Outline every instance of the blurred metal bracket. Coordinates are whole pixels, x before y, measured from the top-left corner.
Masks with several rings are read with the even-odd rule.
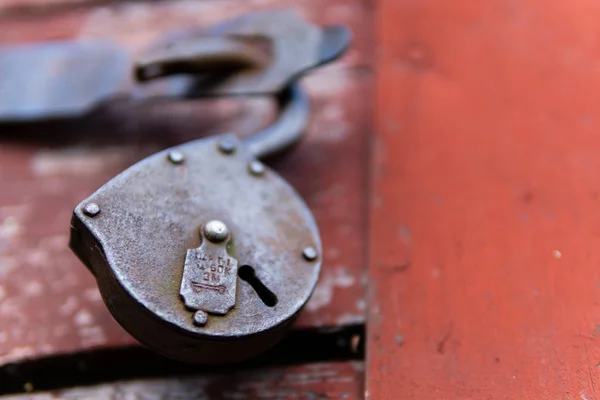
[[[0,47],[0,122],[26,122],[38,120],[81,117],[99,105],[118,98],[124,98],[133,101],[148,101],[158,99],[240,95],[275,95],[281,92],[304,72],[339,57],[351,42],[351,35],[347,28],[340,26],[319,27],[301,19],[291,10],[253,12],[222,23],[210,29],[188,28],[171,32],[158,39],[137,59],[125,49],[110,41],[68,41]]]

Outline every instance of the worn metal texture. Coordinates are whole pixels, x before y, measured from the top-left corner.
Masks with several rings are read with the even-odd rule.
[[[146,2],[125,2],[114,4],[96,5],[93,1],[89,1],[87,6],[66,7],[58,11],[47,11],[41,7],[36,11],[16,11],[4,2],[0,3],[0,18],[3,28],[0,37],[0,43],[5,44],[27,43],[44,40],[79,39],[112,39],[136,56],[142,56],[148,49],[148,45],[163,34],[184,28],[196,29],[200,27],[208,27],[247,12],[274,9],[290,8],[298,12],[301,17],[321,26],[337,24],[343,24],[350,27],[354,37],[354,44],[345,60],[345,64],[351,66],[364,66],[369,64],[372,47],[371,32],[364,28],[370,23],[372,9],[361,0],[333,0],[324,5],[315,0],[282,1],[278,0],[249,0],[242,3],[237,0],[218,1],[214,0],[199,2],[192,0],[178,0],[169,2],[150,4]]]
[[[310,108],[308,96],[302,88],[299,83],[293,83],[275,95],[278,106],[279,115],[276,121],[268,127],[258,132],[244,138],[244,143],[248,148],[251,154],[260,159],[263,158],[273,157],[282,153],[300,141],[306,130],[310,119]]]
[[[135,65],[136,77],[142,81],[184,72],[195,75],[189,86],[190,96],[257,95],[278,92],[308,70],[338,58],[350,45],[350,33],[346,27],[338,25],[321,28],[301,18],[292,10],[265,10],[250,13],[220,24],[209,31],[192,30],[178,34],[151,49],[137,59]]]
[[[0,127],[0,265],[0,364],[49,355],[128,345],[136,343],[113,319],[102,302],[94,280],[68,249],[68,233],[65,227],[76,204],[112,177],[137,161],[161,149],[208,135],[235,132],[243,138],[270,125],[270,106],[267,100],[254,99],[247,101],[216,100],[193,102],[159,103],[143,108],[128,106],[93,115],[79,122]],[[291,6],[303,16],[320,25],[339,23],[348,24],[354,33],[354,45],[340,61],[303,79],[313,109],[306,137],[285,158],[271,160],[272,165],[305,199],[320,228],[324,251],[321,277],[313,295],[294,325],[300,327],[344,326],[364,321],[364,243],[366,200],[366,136],[370,131],[370,97],[371,91],[369,29],[370,8],[362,1],[205,1],[186,1],[164,2],[128,2],[101,6],[77,7],[37,13],[1,13],[0,42],[5,43],[78,38],[110,38],[134,54],[142,54],[147,44],[163,32],[182,26],[208,26],[246,11],[267,7]]]
[[[303,72],[338,58],[349,47],[350,33],[344,26],[337,26],[321,28],[302,19],[293,10],[265,11],[246,14],[211,28],[182,28],[167,33],[148,44],[149,48],[132,63],[132,56],[123,48],[109,41],[50,42],[23,46],[0,46],[0,122],[81,117],[110,100],[127,98],[137,101],[147,101],[153,99],[234,95],[262,95],[280,92]],[[138,81],[159,80],[156,84],[136,86],[133,80],[134,74]],[[34,75],[28,68],[32,65],[37,67]]]
[[[369,305],[367,388],[370,400],[420,399],[597,399],[600,386],[600,217],[600,167],[598,43],[590,39],[600,36],[599,3],[592,1],[418,1],[381,0],[377,20],[378,43],[376,129],[373,137],[370,248],[371,301]]]
[[[247,170],[254,157],[234,136],[222,136],[193,142],[160,152],[136,164],[114,178],[76,207],[72,224],[71,247],[94,273],[104,300],[118,322],[136,338],[158,352],[186,361],[219,363],[243,360],[273,345],[308,300],[317,282],[322,258],[310,261],[301,254],[305,246],[313,246],[321,255],[321,243],[316,224],[308,208],[291,187],[273,171],[267,169],[261,176],[255,176]],[[239,280],[235,307],[222,316],[209,316],[206,326],[195,325],[191,314],[180,297],[180,288],[187,249],[199,247],[201,236],[198,231],[209,220],[224,221],[232,235],[226,252],[241,265],[254,270],[257,279],[276,296],[276,304],[270,304],[261,297],[259,290],[248,281]],[[168,157],[171,151],[179,151],[186,158],[179,164],[173,164]],[[219,142],[226,139],[234,144],[233,151],[226,153],[220,150]],[[101,211],[92,217],[84,209],[89,203],[96,203]],[[235,340],[217,341],[226,338]]]
[[[0,48],[0,121],[26,121],[50,117],[55,118],[70,117],[87,113],[107,99],[119,95],[124,95],[131,75],[131,57],[124,49],[109,41],[91,40],[80,42],[52,42],[42,46],[38,45],[5,46]],[[35,65],[35,73],[30,69]]]
[[[229,255],[227,248],[232,245],[231,235],[223,221],[213,220],[207,222],[200,228],[201,242],[200,247],[187,250],[184,264],[179,293],[187,309],[195,311],[193,319],[194,325],[205,326],[208,321],[208,313],[213,313],[217,315],[223,315],[236,306],[237,283],[239,264],[236,258]],[[277,301],[277,297],[259,280],[250,281],[251,276],[255,276],[254,268],[246,265],[242,269],[240,277],[248,282],[266,306],[273,306]],[[204,232],[210,225],[217,223],[227,232],[226,238],[217,242],[211,240],[209,234]],[[266,293],[271,295],[269,301],[262,295]],[[244,274],[243,271],[252,271]]]
[[[123,381],[114,383],[28,394],[8,396],[0,396],[4,400],[65,400],[144,399],[151,400],[174,399],[207,400],[224,399],[255,399],[276,400],[287,399],[310,400],[316,399],[331,400],[360,400],[364,398],[362,377],[364,373],[362,362],[333,362],[290,366],[282,366],[222,374],[169,378]]]

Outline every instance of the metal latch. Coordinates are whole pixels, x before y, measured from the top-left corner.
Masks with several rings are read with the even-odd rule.
[[[228,134],[197,140],[159,152],[139,162],[115,177],[75,208],[71,225],[71,248],[95,275],[103,299],[118,322],[138,340],[157,352],[184,361],[198,363],[223,363],[239,361],[260,353],[277,342],[308,300],[317,282],[322,260],[321,242],[317,226],[308,207],[289,184],[259,160],[289,147],[298,141],[308,121],[308,101],[297,80],[303,72],[337,58],[350,43],[349,31],[342,27],[319,28],[300,19],[292,12],[262,12],[247,15],[220,25],[206,33],[192,32],[168,38],[142,57],[136,64],[135,76],[142,81],[169,78],[180,79],[170,83],[171,92],[186,97],[225,95],[273,95],[280,106],[279,119],[266,130],[244,139]]]

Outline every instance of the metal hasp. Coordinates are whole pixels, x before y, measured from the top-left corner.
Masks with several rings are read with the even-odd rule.
[[[348,47],[350,40],[349,30],[341,26],[318,27],[303,20],[289,10],[252,12],[210,28],[181,28],[157,38],[138,59],[116,43],[106,40],[56,41],[23,45],[0,46],[0,123],[13,122],[29,122],[38,120],[79,118],[99,107],[110,105],[112,100],[138,102],[157,100],[219,96],[246,95],[271,95],[281,91],[306,71],[336,58]],[[35,65],[35,75],[31,71],[31,65]]]
[[[306,40],[310,45],[296,56],[300,68],[279,70],[279,76],[260,78],[260,74],[246,81],[241,78],[247,71],[242,68],[231,73],[232,80],[219,81],[235,94],[238,87],[253,92],[251,82],[268,82],[267,86],[258,85],[255,92],[274,95],[280,107],[280,118],[269,128],[243,140],[231,134],[202,139],[159,152],[137,163],[111,180],[75,208],[71,224],[71,248],[95,275],[102,297],[116,320],[139,341],[155,351],[176,359],[193,363],[229,363],[247,359],[274,345],[282,336],[311,296],[318,279],[322,257],[321,242],[317,226],[309,209],[292,187],[259,159],[288,148],[299,139],[308,117],[308,102],[296,80],[300,72],[336,58],[349,42],[349,34],[337,26],[335,35],[326,40],[331,51],[323,57],[323,41],[329,31],[304,23],[310,32],[323,40]],[[275,13],[272,20],[266,19],[263,12],[257,21],[284,32],[286,24],[298,34],[299,18]],[[270,35],[259,36],[256,28],[248,31],[250,43],[268,40]],[[183,69],[206,72],[212,67],[199,65],[196,61]],[[232,24],[224,24],[236,33],[236,40],[244,40],[243,31],[237,32]],[[162,55],[144,65],[152,65],[164,59]],[[278,66],[276,50],[269,62]],[[181,64],[168,67],[169,73],[175,73]],[[218,92],[219,83],[214,81],[211,90]],[[233,46],[226,51],[237,51]]]

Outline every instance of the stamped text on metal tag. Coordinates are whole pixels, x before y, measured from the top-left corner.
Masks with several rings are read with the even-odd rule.
[[[215,314],[224,315],[235,306],[238,264],[237,260],[226,253],[226,242],[218,244],[212,243],[205,239],[199,248],[187,250],[180,290],[180,294],[187,308]],[[194,322],[198,325],[203,325],[207,316],[203,313],[198,313],[194,317]]]

